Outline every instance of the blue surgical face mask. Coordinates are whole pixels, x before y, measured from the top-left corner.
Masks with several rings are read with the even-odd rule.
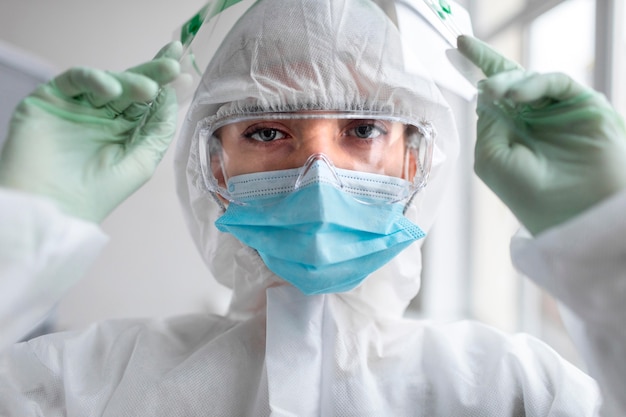
[[[245,204],[230,204],[225,213],[215,222],[218,229],[232,234],[245,244],[255,249],[270,270],[308,295],[349,291],[358,285],[370,274],[384,265],[410,244],[426,235],[403,215],[404,202],[390,203],[385,191],[402,186],[402,179],[373,174],[336,169],[323,158],[313,160],[301,169],[248,174],[230,178],[228,186],[231,193]]]

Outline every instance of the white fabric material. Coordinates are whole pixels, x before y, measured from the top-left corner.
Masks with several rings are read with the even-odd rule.
[[[0,303],[0,347],[8,346],[20,340],[48,315],[56,303],[83,275],[87,267],[91,265],[108,239],[97,225],[65,216],[50,202],[45,199],[5,189],[0,189],[0,272],[0,292],[2,299]]]
[[[462,322],[442,326],[402,319],[378,320],[356,313],[339,298],[326,295],[306,297],[291,287],[281,286],[267,291],[268,311],[245,321],[235,321],[215,316],[190,316],[161,321],[111,321],[98,324],[82,332],[51,335],[17,346],[3,356],[0,384],[0,416],[77,416],[96,415],[108,417],[203,416],[357,416],[361,417],[434,416],[494,417],[543,416],[594,416],[597,393],[591,381],[539,341],[524,335],[510,337],[478,323]]]
[[[372,2],[360,0],[326,2],[291,0],[259,2],[246,13],[220,46],[206,72],[190,106],[177,146],[176,162],[177,188],[190,231],[210,271],[220,283],[235,290],[229,317],[247,317],[265,306],[263,289],[283,282],[267,271],[256,255],[230,235],[218,232],[213,223],[223,212],[207,192],[202,181],[195,128],[199,121],[213,115],[247,114],[266,111],[331,110],[376,112],[417,122],[424,120],[433,124],[436,134],[431,180],[407,211],[406,216],[427,232],[434,220],[446,181],[458,152],[458,137],[452,112],[425,69],[419,65],[421,54],[419,41],[405,46],[395,27]],[[421,240],[408,248],[404,255],[373,274],[356,292],[345,296],[358,306],[381,314],[400,316],[418,291],[421,260]],[[416,55],[411,60],[403,56],[407,49]],[[404,61],[410,62],[410,69],[404,69]]]
[[[574,341],[585,358],[590,372],[600,384],[605,397],[604,414],[612,416],[626,416],[626,364],[624,360],[626,353],[626,302],[626,221],[623,216],[626,205],[626,191],[606,201],[589,211],[559,227],[548,230],[536,239],[518,236],[513,240],[511,248],[515,266],[541,286],[545,288],[568,307],[565,316],[578,322],[576,331],[570,332]]]
[[[218,52],[224,65],[208,75],[191,108],[177,150],[178,189],[191,231],[213,275],[233,289],[233,301],[227,317],[198,315],[151,321],[122,320],[99,323],[83,331],[50,335],[14,346],[0,355],[0,416],[88,416],[325,416],[594,416],[598,413],[599,397],[594,381],[566,362],[544,344],[526,335],[509,336],[472,321],[441,325],[401,318],[407,304],[418,290],[421,265],[419,245],[412,246],[350,293],[306,297],[268,271],[256,254],[229,235],[218,233],[213,224],[221,209],[201,188],[193,132],[197,120],[214,112],[225,102],[254,103],[274,109],[279,104],[350,106],[366,103],[356,87],[366,87],[366,95],[379,85],[381,101],[366,102],[386,112],[401,112],[433,122],[438,132],[438,158],[431,183],[408,210],[406,215],[427,231],[432,223],[448,170],[455,157],[457,140],[451,113],[430,80],[397,76],[386,70],[385,56],[397,46],[397,34],[378,11],[362,0],[262,1],[233,34],[234,43]],[[292,42],[307,67],[321,61],[326,67],[304,72],[302,83],[270,84],[258,67],[264,52],[285,58]],[[70,249],[41,262],[70,264],[81,259]],[[331,75],[368,75],[374,78],[351,84]],[[384,29],[385,36],[365,39],[358,34],[366,28]],[[341,60],[359,64],[358,72],[342,72]],[[588,264],[593,278],[603,265]],[[599,253],[600,247],[591,245],[587,250]],[[567,280],[567,276],[554,276],[554,280]],[[281,101],[271,104],[275,93]],[[620,313],[606,311],[607,318]],[[252,110],[238,105],[236,111]],[[317,104],[305,99],[309,93]],[[532,271],[537,277],[547,271]],[[241,38],[249,30],[250,39]],[[600,256],[591,261],[607,261]]]

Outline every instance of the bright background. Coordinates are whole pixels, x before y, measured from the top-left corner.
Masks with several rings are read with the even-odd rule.
[[[508,252],[509,238],[519,228],[516,219],[471,172],[474,120],[471,104],[453,99],[459,119],[459,129],[464,138],[461,158],[442,217],[427,241],[423,291],[413,304],[412,314],[444,321],[467,317],[481,320],[507,331],[525,331],[541,337],[574,362],[578,360],[562,328],[554,302],[512,269]],[[151,182],[131,197],[103,223],[103,228],[111,238],[111,242],[85,278],[60,303],[53,321],[56,329],[78,328],[104,318],[147,316],[164,316],[202,310],[220,312],[226,307],[229,293],[211,280],[187,233],[175,195],[172,169],[173,149],[169,150]],[[172,38],[174,30],[202,6],[204,0],[180,0],[169,2],[109,0],[105,2],[89,0],[3,0],[0,10],[0,45],[5,54],[26,54],[29,60],[23,72],[31,68],[40,79],[76,64],[120,71],[146,60]],[[528,68],[538,71],[563,71],[605,93],[621,111],[626,109],[623,81],[615,76],[623,72],[624,38],[621,27],[624,21],[623,5],[616,0],[467,0],[461,2],[472,14],[476,34]],[[18,83],[0,88],[2,117],[6,118],[9,93],[16,93]]]
[[[103,229],[112,239],[88,274],[61,302],[57,310],[56,325],[62,329],[81,327],[94,321],[106,318],[145,316],[163,316],[207,309],[224,309],[227,298],[223,289],[207,277],[206,269],[189,236],[175,194],[173,172],[173,147],[171,147],[150,182],[127,200],[104,222]],[[0,42],[34,55],[54,67],[55,73],[76,65],[89,66],[112,70],[122,70],[150,59],[164,45],[173,39],[175,30],[205,4],[203,0],[178,0],[174,2],[158,2],[147,0],[113,0],[101,1],[79,0],[3,0],[0,10]]]

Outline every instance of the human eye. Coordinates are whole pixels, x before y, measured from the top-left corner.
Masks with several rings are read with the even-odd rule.
[[[249,127],[244,133],[243,136],[249,139],[261,142],[271,142],[277,140],[286,138],[287,136],[285,133],[278,129],[272,127],[260,126]]]
[[[356,121],[350,125],[346,132],[347,135],[361,139],[375,139],[388,134],[388,131],[384,124],[380,122],[372,120],[364,120],[360,121]]]

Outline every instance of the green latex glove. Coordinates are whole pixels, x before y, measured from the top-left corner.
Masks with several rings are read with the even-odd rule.
[[[483,71],[488,78],[479,82],[477,138],[475,153],[475,172],[512,211],[533,235],[561,223],[579,214],[590,207],[626,187],[626,132],[623,120],[601,94],[579,84],[564,74],[557,73],[539,74],[526,71],[518,64],[503,57],[484,43],[472,37],[462,36],[458,39],[458,50]]]
[[[182,52],[181,43],[171,43],[162,49],[153,60],[123,72],[109,72],[86,68],[73,68],[63,73],[47,84],[41,86],[19,104],[11,120],[6,143],[0,155],[0,186],[48,197],[66,214],[99,223],[116,207],[150,178],[172,139],[176,128],[177,103],[173,90],[165,85],[176,78],[180,71],[178,60]]]

